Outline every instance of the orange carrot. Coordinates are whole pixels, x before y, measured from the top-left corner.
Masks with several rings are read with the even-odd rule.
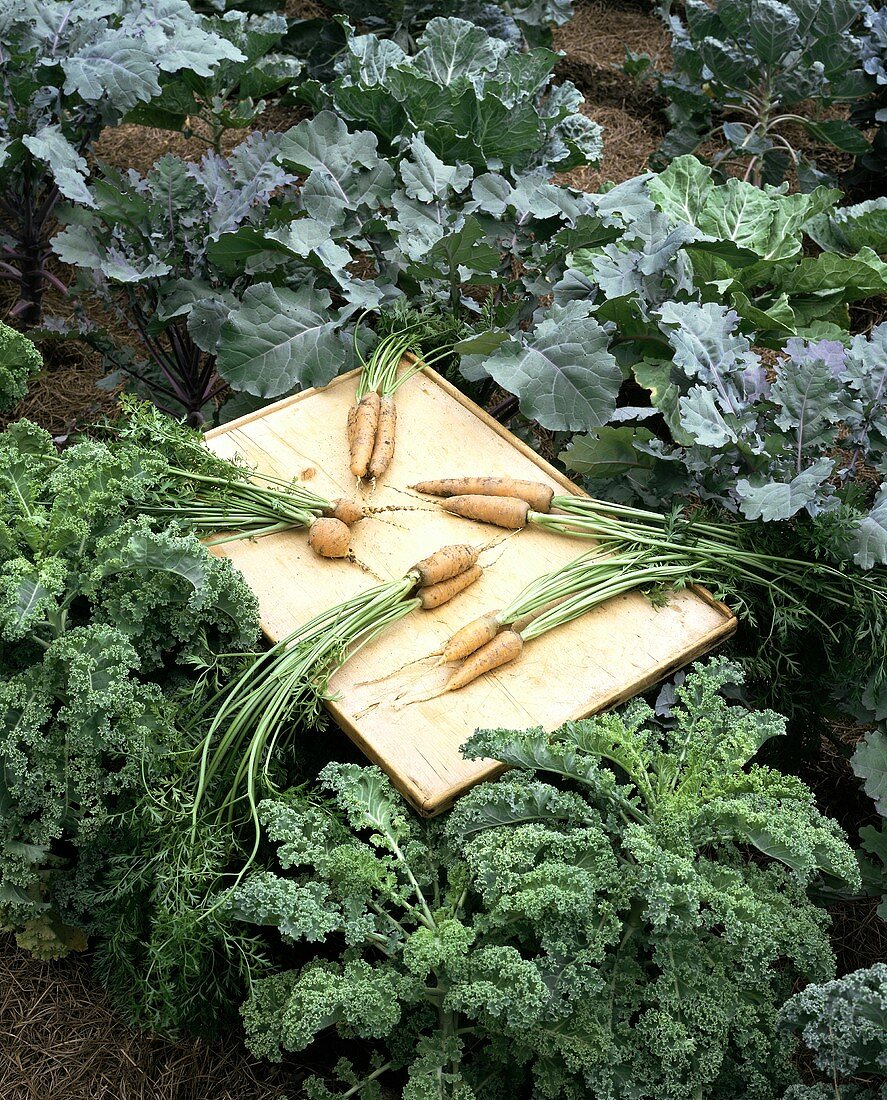
[[[323,558],[343,558],[349,555],[350,531],[347,525],[338,519],[330,517],[315,519],[310,526],[308,538],[309,545],[314,552]]]
[[[480,552],[472,546],[465,544],[452,544],[443,547],[428,557],[418,562],[408,570],[408,574],[418,574],[420,587],[428,587],[456,576],[466,571],[476,564]]]
[[[353,453],[354,445],[354,432],[357,409],[357,405],[353,405],[349,407],[347,417],[347,438],[349,450],[349,455]]]
[[[380,409],[380,396],[375,390],[364,396],[356,407],[353,425],[353,433],[350,446],[351,462],[350,468],[353,475],[359,478],[366,476],[375,441]]]
[[[520,655],[523,647],[523,640],[519,634],[510,630],[504,630],[469,656],[462,664],[453,671],[444,688],[445,692],[456,691],[474,681],[482,675],[514,660]]]
[[[440,653],[440,665],[465,658],[493,639],[498,633],[501,627],[497,612],[490,612],[472,621],[452,635]]]
[[[350,500],[342,498],[333,502],[334,507],[328,515],[344,523],[349,527],[365,517],[365,511],[360,505]]]
[[[446,603],[475,582],[482,576],[483,570],[479,565],[475,565],[461,573],[444,581],[420,588],[417,594],[421,602],[421,607],[426,610],[434,609]]]
[[[543,483],[502,477],[465,477],[424,481],[411,487],[417,491],[431,496],[446,497],[465,495],[482,495],[520,499],[526,502],[534,511],[549,512],[555,489]]]
[[[484,522],[511,529],[518,529],[526,526],[529,506],[526,501],[513,498],[479,495],[464,495],[449,498],[442,505],[446,510],[461,517],[479,522]]]
[[[374,445],[368,468],[369,477],[377,478],[382,477],[387,470],[393,458],[395,447],[396,409],[393,395],[383,395],[380,400],[380,407]]]

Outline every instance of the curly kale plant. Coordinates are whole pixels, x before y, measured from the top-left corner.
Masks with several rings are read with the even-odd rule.
[[[810,185],[823,177],[813,162],[792,144],[791,128],[800,127],[816,140],[848,153],[866,153],[869,143],[849,121],[825,117],[825,109],[835,104],[853,101],[869,92],[872,80],[862,66],[861,45],[856,36],[865,0],[829,0],[813,6],[804,0],[719,0],[713,5],[700,0],[687,0],[678,15],[671,0],[662,0],[662,13],[672,32],[673,70],[659,80],[660,89],[670,101],[667,112],[672,127],[659,152],[665,158],[694,151],[700,144],[714,140],[722,146],[713,163],[737,158],[746,164],[746,178],[756,182],[779,183],[790,166],[796,167],[801,184]]]
[[[298,77],[302,69],[301,62],[284,54],[271,52],[287,33],[288,25],[284,16],[273,14],[247,16],[240,10],[204,20],[205,29],[232,44],[240,54],[240,60],[224,59],[208,74],[186,70],[162,81],[162,91],[148,103],[129,113],[127,120],[151,126],[181,131],[187,136],[199,137],[219,154],[223,136],[229,130],[242,130],[251,126],[266,108],[266,101],[262,97],[284,89]]]
[[[561,170],[598,160],[601,153],[600,127],[579,112],[583,97],[569,81],[553,86],[550,79],[557,55],[541,47],[523,53],[470,22],[454,18],[433,18],[417,40],[417,52],[410,57],[395,42],[349,31],[340,76],[325,85],[309,81],[300,92],[318,109],[328,108],[355,125],[376,132],[385,151],[407,142],[420,133],[433,153],[449,164],[465,163],[479,172],[485,168],[519,171],[540,167]]]
[[[4,913],[18,922],[38,917],[74,870],[76,852],[89,847],[112,815],[122,812],[142,793],[180,741],[165,691],[214,664],[218,653],[250,645],[257,634],[255,598],[227,561],[212,557],[194,537],[151,527],[146,518],[136,518],[162,460],[133,448],[115,448],[86,440],[58,455],[48,434],[22,420],[0,436],[0,894]]]
[[[210,30],[184,0],[87,0],[74,4],[56,0],[1,0],[0,5],[0,77],[3,87],[0,130],[0,210],[7,236],[2,276],[18,283],[20,298],[14,311],[26,325],[39,323],[45,286],[48,282],[66,289],[46,267],[55,209],[61,197],[92,207],[93,199],[87,185],[89,150],[100,131],[161,92],[161,76],[187,70],[207,78],[222,59],[241,60],[243,55],[228,41]]]
[[[43,365],[41,355],[33,343],[19,332],[0,321],[0,412],[8,412],[24,397],[27,391],[30,378],[41,370]]]
[[[881,1096],[887,1091],[887,965],[878,963],[871,967],[851,973],[839,979],[808,987],[791,998],[783,1007],[779,1015],[779,1027],[785,1031],[800,1035],[805,1045],[813,1050],[817,1066],[833,1081],[871,1075],[883,1080]],[[873,1090],[869,1095],[875,1100]]]
[[[405,1097],[505,1097],[533,1086],[538,1097],[597,1095],[618,1098],[773,1097],[792,1079],[788,1044],[775,1028],[777,1010],[797,975],[829,976],[834,962],[824,932],[825,916],[806,898],[805,887],[820,871],[856,883],[856,863],[837,826],[820,815],[803,783],[748,763],[766,739],[784,732],[782,718],[728,704],[719,691],[740,678],[736,667],[719,660],[696,667],[676,693],[677,704],[664,722],[638,700],[620,712],[568,725],[556,733],[484,731],[471,738],[469,753],[505,761],[518,771],[465,795],[445,824],[413,818],[377,769],[333,764],[320,775],[331,801],[296,793],[261,804],[269,840],[278,843],[280,871],[256,873],[234,891],[232,910],[244,920],[278,927],[286,942],[327,943],[323,958],[257,981],[243,1011],[250,1047],[276,1059],[285,1050],[302,1051],[326,1028],[378,1045],[366,1082],[389,1070],[406,1070]],[[350,1066],[341,1067],[349,1095],[375,1095]],[[330,1095],[316,1082],[312,1095]]]

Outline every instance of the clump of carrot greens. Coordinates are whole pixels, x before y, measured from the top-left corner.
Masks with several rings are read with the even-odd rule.
[[[258,801],[262,795],[276,790],[274,777],[276,763],[285,752],[297,727],[316,724],[323,702],[330,698],[329,678],[352,655],[412,611],[424,606],[423,595],[470,573],[474,581],[480,574],[477,549],[467,545],[445,546],[412,567],[403,578],[374,586],[320,613],[262,653],[251,655],[241,673],[202,703],[205,730],[195,749],[196,782],[191,810],[192,829],[196,832],[201,825],[252,821],[256,831],[251,861],[259,843]]]

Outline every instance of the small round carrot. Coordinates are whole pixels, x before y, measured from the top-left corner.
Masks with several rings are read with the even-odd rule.
[[[515,660],[521,653],[523,646],[523,640],[519,634],[510,630],[504,630],[469,656],[462,664],[453,671],[444,688],[445,692],[456,691],[466,686],[484,674]]]
[[[353,475],[359,478],[366,477],[375,442],[381,399],[377,391],[371,391],[364,396],[357,405],[354,418],[350,448],[351,462],[350,468]]]
[[[529,509],[527,502],[520,499],[482,495],[463,495],[449,498],[441,505],[448,511],[467,519],[491,524],[510,529],[518,529],[526,526]]]
[[[456,576],[466,571],[476,564],[480,552],[475,547],[465,544],[452,544],[443,547],[428,557],[418,562],[408,570],[408,574],[417,574],[421,587],[428,587]]]
[[[316,518],[310,525],[308,537],[309,546],[318,555],[325,558],[343,558],[349,555],[350,531],[347,525],[340,520],[332,517]]]
[[[496,637],[501,627],[498,612],[489,612],[467,624],[452,635],[440,653],[440,664],[444,664],[465,658]]]
[[[380,400],[380,407],[374,445],[368,467],[368,475],[374,478],[382,477],[389,467],[394,455],[395,445],[396,409],[393,395],[383,395]]]
[[[334,507],[328,515],[344,523],[349,527],[365,517],[366,513],[360,505],[353,501],[343,498],[333,502]]]
[[[424,481],[411,487],[417,491],[431,496],[448,497],[467,495],[481,495],[514,498],[525,501],[534,511],[549,512],[555,489],[543,483],[504,477],[465,477]]]
[[[478,565],[474,565],[461,573],[444,581],[420,588],[417,594],[421,602],[421,607],[426,610],[434,609],[443,605],[478,580],[483,574],[482,568]]]

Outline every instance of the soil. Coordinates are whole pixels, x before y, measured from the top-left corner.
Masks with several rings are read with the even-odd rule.
[[[253,1061],[238,1042],[216,1047],[195,1040],[175,1044],[129,1030],[115,1015],[90,975],[88,956],[74,956],[56,963],[36,962],[8,939],[0,941],[0,1095],[3,1100],[271,1100],[292,1092],[300,1074]],[[666,131],[662,106],[648,85],[642,86],[621,71],[626,49],[651,55],[657,68],[668,68],[668,35],[661,21],[643,0],[579,0],[575,18],[555,33],[555,48],[563,52],[556,74],[577,84],[585,97],[584,112],[604,128],[604,155],[599,168],[578,168],[559,177],[562,182],[591,192],[642,172]],[[101,355],[77,341],[54,336],[40,343],[46,366],[10,420],[25,415],[50,431],[60,441],[115,411],[115,391],[97,387],[105,372]],[[822,810],[839,818],[853,839],[868,805],[847,764],[860,731],[837,727],[805,780],[813,786]],[[95,158],[122,169],[133,168],[143,173],[164,153],[197,159],[206,151],[205,141],[162,130],[123,126],[104,132],[96,147]],[[887,925],[875,915],[876,901],[843,902],[830,907],[839,974],[887,957]],[[285,130],[307,115],[303,108],[274,105],[257,122],[261,129]],[[855,331],[864,331],[887,316],[886,299],[862,304],[854,309]],[[314,0],[287,0],[287,14],[306,19],[325,14]],[[75,324],[70,303],[54,291],[47,297],[48,312]],[[835,171],[847,165],[827,151],[819,159]],[[222,146],[226,152],[243,138],[244,131],[230,131]],[[0,317],[6,317],[12,302],[4,286],[0,300]],[[119,340],[134,347],[133,336],[111,320]],[[67,270],[57,272],[67,282],[72,278]]]

